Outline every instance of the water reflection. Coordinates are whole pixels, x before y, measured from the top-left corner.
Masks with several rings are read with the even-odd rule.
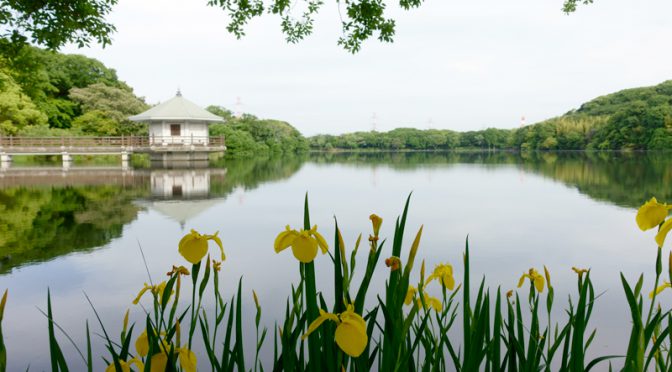
[[[405,153],[328,153],[316,155],[312,160],[319,164],[330,164],[337,163],[368,167],[387,166],[399,171],[417,169],[421,167],[449,167],[461,164],[478,164],[488,168],[496,168],[508,165],[518,167],[522,172],[538,174],[575,188],[580,192],[595,200],[603,201],[623,207],[636,208],[653,194],[661,200],[672,200],[672,190],[668,186],[672,180],[672,154],[663,152],[634,153],[610,152],[519,153],[499,152],[472,152],[456,153],[409,152]],[[526,178],[521,173],[521,181]]]
[[[227,168],[219,169],[197,169],[175,170],[154,170],[150,171],[151,194],[149,199],[140,200],[136,203],[148,209],[156,210],[163,215],[176,221],[184,228],[185,223],[221,201],[220,199],[210,193],[211,183],[226,183]]]
[[[415,152],[410,153],[334,153],[316,154],[309,158],[291,157],[232,160],[220,159],[206,168],[176,169],[132,169],[116,167],[75,167],[65,170],[61,167],[19,168],[14,167],[0,171],[0,274],[9,272],[12,268],[33,262],[42,262],[74,251],[87,251],[100,247],[121,236],[123,227],[135,220],[141,210],[154,210],[184,226],[186,222],[220,202],[237,189],[244,191],[253,189],[264,183],[289,178],[307,161],[316,164],[340,164],[371,169],[374,184],[378,167],[388,167],[398,171],[414,171],[421,168],[453,167],[460,164],[476,164],[486,168],[517,167],[520,171],[520,181],[525,182],[526,173],[538,174],[566,185],[593,199],[633,209],[654,194],[661,200],[672,200],[672,190],[668,186],[672,180],[669,153],[536,153],[518,154],[503,152],[445,153]]]
[[[136,219],[141,210],[152,209],[184,225],[188,221],[221,201],[236,189],[251,190],[263,183],[288,177],[299,169],[302,163],[298,158],[281,159],[257,159],[238,161],[219,161],[215,168],[197,169],[127,169],[119,167],[75,167],[65,170],[61,167],[19,168],[14,167],[0,171],[0,274],[8,273],[14,268],[30,263],[43,262],[71,252],[92,250],[106,245],[122,235],[123,227]]]

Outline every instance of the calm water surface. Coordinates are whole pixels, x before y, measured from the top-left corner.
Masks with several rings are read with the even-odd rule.
[[[290,253],[275,254],[272,247],[275,236],[288,224],[300,228],[304,193],[309,192],[312,220],[329,241],[333,241],[334,216],[338,219],[347,247],[351,249],[359,233],[370,233],[369,213],[375,212],[384,218],[381,236],[391,237],[394,219],[401,213],[406,196],[413,191],[406,240],[411,240],[420,225],[425,224],[420,254],[430,268],[441,262],[452,262],[459,278],[465,239],[469,235],[474,281],[484,275],[491,288],[513,289],[521,273],[532,267],[549,266],[556,289],[556,304],[562,304],[576,284],[572,266],[591,267],[596,291],[604,294],[597,300],[592,325],[599,330],[590,352],[595,355],[624,353],[630,324],[618,276],[621,271],[631,280],[643,272],[650,288],[656,251],[652,233],[641,233],[634,222],[636,208],[651,195],[672,202],[672,156],[656,154],[536,154],[525,156],[506,154],[340,154],[266,160],[220,161],[206,169],[165,170],[106,167],[75,167],[65,172],[57,167],[33,169],[18,167],[0,171],[0,290],[10,289],[3,327],[9,358],[9,370],[49,370],[47,321],[37,308],[46,309],[47,287],[51,290],[56,320],[82,348],[85,344],[84,324],[87,318],[95,332],[101,333],[83,293],[87,292],[111,334],[118,335],[125,310],[131,307],[133,320],[143,320],[142,309],[130,303],[148,277],[139,248],[143,249],[153,281],[162,280],[172,264],[186,264],[177,252],[177,241],[192,228],[205,233],[220,232],[228,256],[222,270],[223,288],[231,296],[241,275],[247,298],[244,308],[253,313],[252,288],[258,293],[263,310],[263,322],[270,328],[282,317],[290,283],[298,283],[298,264]],[[327,257],[317,257],[318,287],[329,293],[333,276]],[[62,338],[62,345],[73,370],[84,368],[72,347]],[[379,270],[372,292],[383,290],[386,270]],[[245,342],[254,343],[254,327],[250,316]],[[103,341],[94,335],[94,348],[103,354]],[[268,358],[273,339],[268,339],[262,358]]]

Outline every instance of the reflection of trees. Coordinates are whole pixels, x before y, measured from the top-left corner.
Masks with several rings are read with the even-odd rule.
[[[663,153],[588,153],[562,154],[544,154],[531,156],[523,161],[521,165],[524,169],[535,172],[575,187],[582,193],[596,200],[609,202],[623,207],[638,208],[642,202],[655,195],[660,201],[672,201],[672,190],[669,186],[672,181],[672,155]]]
[[[71,252],[88,251],[104,245],[121,236],[124,225],[136,219],[140,207],[133,200],[150,197],[149,170],[128,173],[122,185],[117,177],[108,177],[109,181],[118,183],[101,185],[94,175],[81,174],[70,180],[78,186],[45,187],[33,186],[10,186],[0,190],[0,274],[9,272],[12,268],[33,262],[45,261]],[[272,159],[252,159],[226,160],[213,165],[227,169],[226,173],[215,171],[210,179],[210,197],[224,198],[238,187],[253,189],[263,183],[288,178],[301,167],[303,160],[295,157],[279,157]],[[31,181],[38,181],[27,176]]]
[[[120,236],[124,225],[134,220],[137,215],[138,207],[131,203],[140,190],[126,189],[119,186],[87,186],[46,189],[30,189],[22,187],[0,190],[0,273],[6,272],[13,267],[36,261],[45,261],[64,254],[76,251],[86,251],[106,244]]]
[[[226,176],[216,179],[211,177],[210,193],[212,196],[223,197],[232,192],[235,188],[240,186],[247,190],[251,190],[256,188],[261,184],[288,178],[300,169],[306,158],[299,156],[280,156],[282,157],[262,158],[220,159],[211,165],[217,167],[222,167],[227,169]]]
[[[672,201],[672,190],[669,186],[672,181],[672,156],[668,153],[572,152],[526,152],[521,154],[505,152],[458,152],[444,153],[428,152],[376,153],[359,152],[355,153],[330,153],[315,155],[315,163],[349,163],[362,166],[381,165],[388,166],[396,170],[415,169],[419,167],[443,167],[461,163],[476,164],[495,167],[504,164],[514,164],[526,171],[542,175],[576,188],[582,193],[596,200],[606,201],[620,206],[635,208],[652,196],[656,196],[659,200]]]

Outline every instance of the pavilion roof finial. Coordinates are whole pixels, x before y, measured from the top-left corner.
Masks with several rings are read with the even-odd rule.
[[[178,86],[178,89],[176,95],[176,96],[181,97],[182,95],[180,88]]]

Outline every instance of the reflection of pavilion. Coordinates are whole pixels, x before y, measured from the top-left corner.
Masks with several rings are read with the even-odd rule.
[[[141,203],[145,207],[152,209],[178,222],[183,226],[189,220],[195,217],[221,201],[217,199],[210,199],[210,185],[211,175],[223,177],[226,173],[226,169],[190,169],[188,170],[152,170],[150,175],[151,193],[151,198]]]
[[[174,199],[190,199],[207,197],[210,189],[210,170],[206,169],[197,170],[153,170],[150,175],[151,183],[151,194],[153,198]]]

